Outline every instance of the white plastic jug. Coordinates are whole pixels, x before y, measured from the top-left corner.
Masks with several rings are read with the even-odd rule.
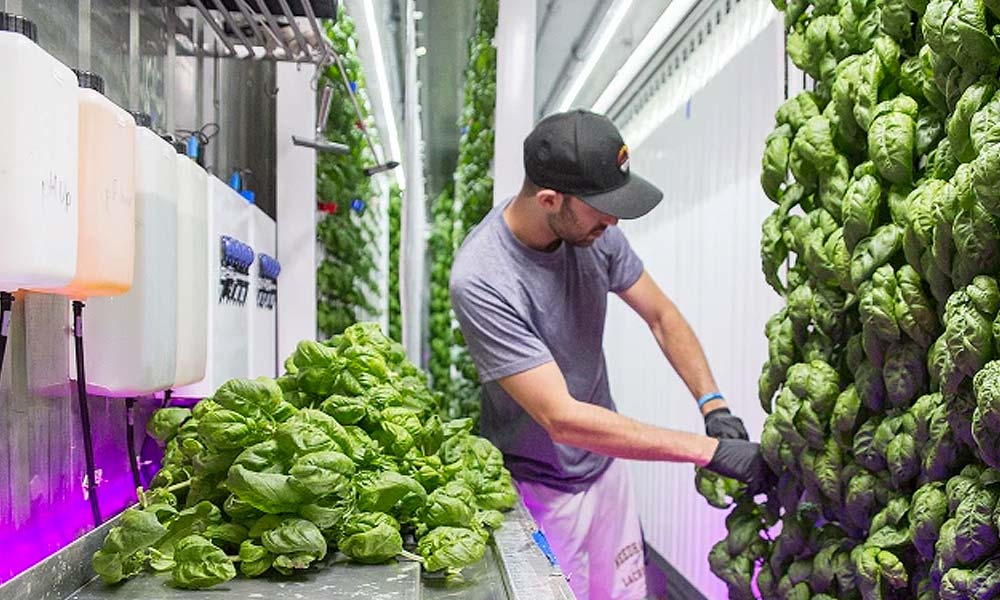
[[[70,69],[51,56],[35,43],[36,31],[34,23],[0,12],[0,79],[8,83],[0,87],[0,113],[3,117],[3,142],[0,146],[0,284],[0,290],[10,291],[22,287],[59,287],[69,283],[76,273],[78,224],[77,163],[79,124],[77,78]]]
[[[249,373],[251,377],[265,376],[273,378],[277,376],[276,337],[276,289],[280,268],[276,258],[276,222],[255,205],[250,206],[251,219],[251,231],[250,242],[257,256],[251,271],[251,286],[248,300],[249,308]]]
[[[209,200],[209,176],[194,160],[181,153],[176,156],[178,184],[178,222],[177,289],[179,293],[177,308],[177,359],[173,387],[183,387],[205,379],[208,351],[209,328],[208,324],[209,304],[206,300],[209,296],[209,238],[208,226],[212,205]]]
[[[149,115],[138,115],[140,126],[135,129],[136,148],[135,239],[135,273],[131,289],[125,295],[90,300],[85,311],[88,390],[94,394],[119,397],[145,395],[171,387],[174,382],[177,355],[178,259],[177,155],[175,149],[149,128]]]
[[[120,295],[128,291],[132,284],[135,268],[135,120],[131,115],[103,96],[103,80],[95,74],[82,72],[78,74],[79,139],[78,194],[79,201],[76,270],[73,279],[64,287],[39,289],[46,294],[27,293],[25,299],[25,309],[28,361],[28,385],[33,392],[44,395],[64,393],[75,378],[75,369],[70,300]],[[89,324],[89,312],[84,310],[84,330]],[[92,360],[86,356],[86,363],[92,371]]]
[[[79,162],[78,193],[79,201],[76,273],[71,282],[60,288],[38,290],[79,299],[119,295],[127,292],[132,283],[134,270],[135,234],[135,185],[134,174],[135,152],[135,119],[103,95],[103,80],[95,74],[81,71],[78,75],[80,86],[78,91],[79,109]]]
[[[250,212],[246,201],[235,191],[216,177],[211,177],[209,186],[212,209],[208,235],[210,275],[208,285],[208,362],[204,379],[196,384],[174,389],[174,396],[184,398],[204,398],[213,395],[220,385],[233,378],[244,378],[248,377],[249,336],[247,320],[250,269],[254,258],[252,250],[247,242],[250,234]]]

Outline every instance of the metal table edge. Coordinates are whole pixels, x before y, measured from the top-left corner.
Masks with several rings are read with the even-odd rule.
[[[110,529],[118,523],[120,517],[116,516],[78,538],[63,548],[6,582],[0,586],[0,600],[62,600],[71,595],[92,580],[95,576],[91,566],[91,559],[94,553],[103,546],[104,540]]]

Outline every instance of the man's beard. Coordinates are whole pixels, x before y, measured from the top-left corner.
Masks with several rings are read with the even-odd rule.
[[[607,225],[601,224],[588,231],[580,232],[581,228],[575,214],[569,207],[569,202],[565,200],[559,213],[548,217],[548,224],[551,230],[557,237],[559,241],[567,243],[571,246],[584,248],[591,246],[607,227]],[[552,246],[558,247],[558,242]]]

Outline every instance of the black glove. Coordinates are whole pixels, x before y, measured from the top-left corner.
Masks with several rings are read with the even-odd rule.
[[[741,440],[720,439],[718,447],[706,468],[718,474],[735,479],[747,484],[749,494],[753,495],[768,492],[777,485],[777,477],[767,464],[760,452],[758,443]]]
[[[718,408],[710,412],[704,416],[706,431],[708,436],[720,439],[733,439],[748,440],[749,438],[744,426],[742,420],[732,414],[728,408]]]

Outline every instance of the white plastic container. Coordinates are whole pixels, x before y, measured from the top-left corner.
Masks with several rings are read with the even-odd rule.
[[[78,218],[77,259],[75,277],[61,288],[37,290],[77,299],[121,295],[131,287],[134,271],[135,235],[135,181],[134,174],[135,152],[135,119],[103,95],[103,80],[97,75],[84,72],[78,75],[79,127]]]
[[[77,78],[70,69],[51,56],[35,43],[35,25],[23,19],[0,13],[0,79],[8,83],[0,88],[0,113],[3,117],[3,142],[0,146],[0,271],[0,290],[9,291],[23,287],[60,287],[69,283],[76,273],[78,228],[77,165],[79,122]]]
[[[135,270],[135,120],[130,114],[103,96],[103,80],[93,73],[78,73],[79,140],[78,189],[78,229],[75,276],[63,287],[36,289],[46,294],[26,293],[25,308],[28,361],[28,385],[33,392],[44,395],[63,394],[75,378],[75,369],[70,300],[122,295],[131,288]],[[89,311],[84,310],[84,338],[89,324]],[[85,357],[89,372],[93,371],[93,358]]]
[[[276,259],[276,222],[255,205],[250,205],[251,229],[250,243],[256,253],[256,259],[251,271],[251,283],[248,301],[249,307],[249,368],[251,377],[265,376],[273,378],[277,376],[276,337],[276,288],[280,267]]]
[[[139,396],[167,389],[173,385],[177,358],[178,276],[178,256],[177,155],[175,149],[150,129],[148,115],[141,115],[135,133],[136,148],[135,241],[135,273],[131,289],[123,296],[94,299],[88,302],[85,313],[88,390],[93,394],[116,397]]]
[[[212,209],[208,227],[209,273],[207,304],[208,310],[208,360],[204,379],[198,383],[174,389],[174,396],[184,398],[203,398],[211,396],[226,381],[233,378],[244,378],[248,377],[249,345],[248,318],[249,272],[253,265],[247,265],[245,275],[223,265],[223,240],[230,242],[230,248],[238,245],[244,260],[252,260],[252,251],[247,241],[250,235],[250,213],[248,204],[239,194],[216,177],[210,177],[209,190]],[[232,294],[235,284],[247,286],[243,294]],[[250,251],[249,259],[245,252]]]
[[[180,387],[198,382],[205,378],[208,353],[209,328],[208,323],[209,305],[206,300],[209,295],[209,253],[208,226],[212,206],[209,200],[209,178],[206,172],[194,161],[183,154],[177,154],[178,201],[177,288],[179,294],[177,308],[177,358],[173,386]]]

